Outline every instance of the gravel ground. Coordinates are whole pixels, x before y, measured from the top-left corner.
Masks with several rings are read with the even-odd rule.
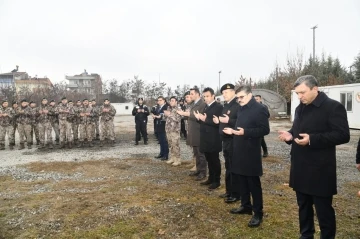
[[[115,118],[115,126],[118,133],[116,147],[110,147],[106,146],[102,148],[96,146],[93,148],[69,149],[39,150],[33,147],[33,149],[15,150],[10,151],[8,148],[0,153],[0,175],[11,175],[14,179],[28,181],[40,179],[49,179],[57,181],[71,177],[75,177],[81,178],[81,175],[76,174],[72,175],[66,175],[59,173],[32,173],[17,165],[20,165],[41,161],[44,162],[75,161],[98,160],[106,158],[124,159],[125,158],[152,158],[159,153],[159,147],[152,134],[152,121],[150,120],[148,126],[149,136],[150,140],[148,145],[144,145],[134,146],[134,124],[133,117],[129,116],[120,116]],[[355,168],[355,157],[357,141],[360,135],[360,131],[351,130],[351,139],[348,144],[342,145],[337,148],[338,175],[339,190],[344,182],[360,182],[359,172]],[[276,132],[280,129],[288,129],[292,126],[290,122],[281,120],[281,121],[271,121],[271,133],[265,138],[269,149],[269,154],[282,159],[281,163],[273,163],[269,164],[264,161],[264,168],[273,171],[282,170],[289,165],[289,155],[290,147],[286,144],[278,141]],[[181,156],[183,161],[189,161],[192,157],[192,152],[190,147],[186,146],[185,141],[181,139]],[[94,178],[93,180],[102,180]]]

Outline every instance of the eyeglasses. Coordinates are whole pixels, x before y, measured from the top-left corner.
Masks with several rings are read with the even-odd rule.
[[[241,100],[246,96],[249,94],[245,94],[247,95],[239,96],[238,95],[238,99]]]

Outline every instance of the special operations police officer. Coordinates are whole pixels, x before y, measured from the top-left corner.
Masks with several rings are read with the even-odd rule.
[[[147,106],[143,104],[143,98],[139,98],[136,106],[133,108],[132,115],[135,116],[136,132],[135,146],[136,144],[137,146],[142,136],[143,137],[144,141],[145,146],[146,145],[148,140],[147,133],[147,123],[148,119],[147,118],[149,114],[149,110]],[[141,136],[140,135],[141,132]]]

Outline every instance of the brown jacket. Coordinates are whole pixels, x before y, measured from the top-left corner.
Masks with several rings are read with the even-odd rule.
[[[190,107],[190,115],[188,118],[188,130],[187,141],[187,145],[200,147],[200,124],[197,120],[194,115],[194,111],[199,111],[199,113],[204,113],[204,111],[206,104],[203,100],[201,97],[198,102]]]

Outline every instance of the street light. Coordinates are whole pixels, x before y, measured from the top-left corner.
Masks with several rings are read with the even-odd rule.
[[[309,28],[313,30],[313,61],[315,61],[315,29],[319,27],[317,25],[315,26],[311,28]]]
[[[221,71],[217,72],[219,73],[219,87],[218,85],[219,88],[218,88],[220,92],[220,78]]]

